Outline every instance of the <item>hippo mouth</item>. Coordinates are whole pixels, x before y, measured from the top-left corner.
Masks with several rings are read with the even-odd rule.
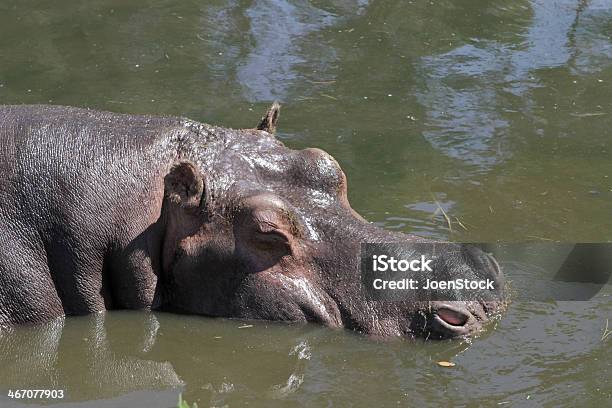
[[[480,320],[469,311],[461,305],[454,305],[446,303],[436,308],[432,317],[433,319],[431,328],[434,333],[442,337],[455,337],[466,336],[478,330],[482,327]]]
[[[436,319],[443,324],[448,325],[454,327],[461,327],[466,324],[470,317],[466,312],[460,311],[447,308],[440,308],[435,315]]]

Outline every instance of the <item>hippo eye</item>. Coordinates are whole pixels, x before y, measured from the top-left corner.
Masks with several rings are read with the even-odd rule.
[[[289,239],[285,234],[280,231],[276,230],[264,232],[259,231],[253,234],[253,244],[261,250],[269,251],[280,247],[289,248]]]
[[[271,266],[287,255],[293,254],[300,236],[297,220],[292,215],[293,213],[287,203],[275,195],[268,193],[258,193],[242,200],[239,211],[234,222],[234,231],[236,250],[256,270]]]

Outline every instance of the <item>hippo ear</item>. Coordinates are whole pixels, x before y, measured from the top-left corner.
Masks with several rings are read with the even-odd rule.
[[[193,163],[187,161],[183,161],[173,166],[169,174],[166,175],[164,180],[165,192],[165,196],[173,203],[179,205],[183,208],[190,209],[199,207],[204,189],[203,177]]]
[[[256,129],[261,130],[271,133],[275,133],[277,123],[279,115],[280,109],[280,105],[276,100],[262,118]]]

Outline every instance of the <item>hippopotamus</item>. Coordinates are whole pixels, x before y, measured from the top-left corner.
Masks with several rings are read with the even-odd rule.
[[[317,322],[333,328],[346,328],[378,338],[403,337],[449,338],[474,335],[501,310],[503,301],[421,302],[368,300],[360,286],[359,257],[361,242],[400,243],[424,242],[420,237],[388,231],[368,222],[352,209],[347,198],[347,179],[336,159],[318,148],[291,150],[274,136],[280,108],[275,102],[254,129],[232,129],[200,123],[186,118],[112,113],[73,107],[37,105],[0,106],[0,328],[19,324],[46,322],[61,316],[80,315],[112,309],[147,309],[216,317],[294,322]],[[499,280],[503,273],[493,260],[472,249],[463,257],[448,260],[450,275],[473,273]]]

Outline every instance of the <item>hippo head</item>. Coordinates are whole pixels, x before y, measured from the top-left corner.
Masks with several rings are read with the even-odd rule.
[[[337,161],[321,149],[292,150],[286,147],[272,135],[278,116],[278,106],[274,104],[257,129],[239,130],[210,128],[220,146],[208,140],[193,148],[200,153],[175,165],[165,179],[165,200],[164,205],[165,233],[162,257],[162,307],[168,310],[212,316],[295,322],[318,322],[331,327],[344,327],[380,338],[396,336],[443,338],[471,335],[479,331],[492,315],[500,313],[500,301],[438,302],[387,302],[370,300],[364,295],[360,274],[360,243],[411,243],[425,241],[414,236],[389,232],[367,222],[350,207],[347,197],[347,180]],[[472,272],[498,281],[502,276],[497,264],[480,250],[473,248],[462,252],[464,256],[447,261],[449,276],[462,277]]]

